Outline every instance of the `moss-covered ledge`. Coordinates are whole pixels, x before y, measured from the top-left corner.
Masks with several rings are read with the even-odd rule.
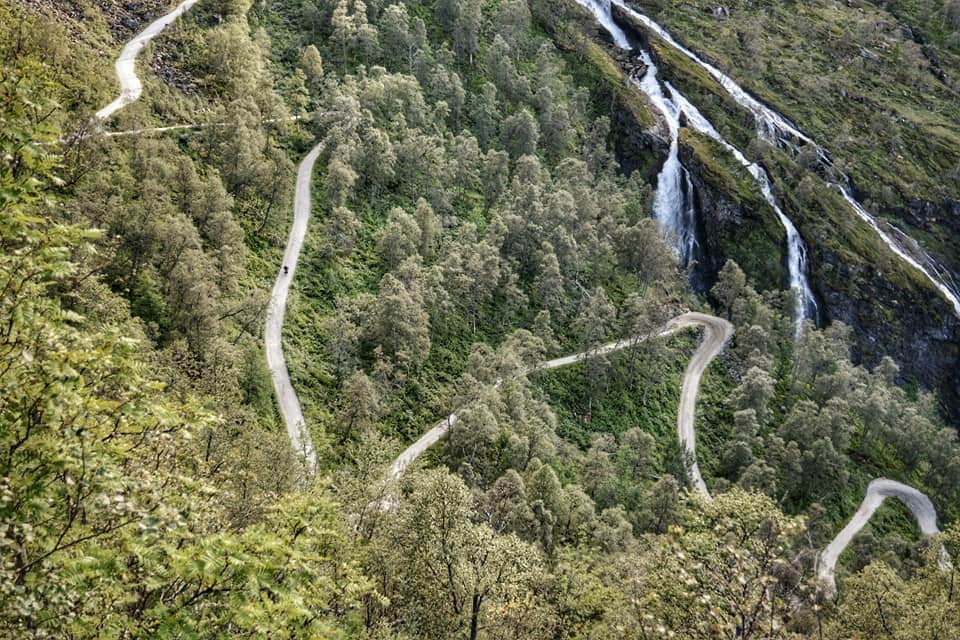
[[[643,93],[633,86],[628,75],[628,63],[633,64],[632,57],[617,51],[605,34],[598,27],[592,14],[572,0],[532,0],[531,5],[532,13],[540,25],[550,36],[569,62],[566,70],[580,86],[588,87],[595,105],[609,105],[609,109],[597,114],[608,116],[611,123],[612,143],[623,173],[638,171],[648,181],[653,181],[667,153],[668,143],[655,109]]]
[[[701,276],[707,284],[714,282],[718,271],[729,258],[735,260],[745,272],[753,287],[759,290],[780,290],[786,284],[786,232],[773,210],[765,200],[752,176],[729,152],[713,139],[687,128],[682,128],[680,138],[681,159],[688,170],[697,192],[700,216],[701,234],[706,264],[700,266]]]

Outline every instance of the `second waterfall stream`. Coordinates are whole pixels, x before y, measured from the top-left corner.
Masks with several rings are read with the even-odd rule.
[[[752,175],[765,199],[770,205],[786,231],[789,286],[796,296],[795,323],[796,335],[800,334],[805,319],[817,318],[817,303],[809,282],[809,264],[807,248],[796,227],[777,203],[769,177],[760,166],[747,160],[744,154],[727,142],[695,107],[673,87],[660,81],[655,63],[647,51],[639,50],[638,57],[647,70],[641,80],[633,79],[635,86],[644,93],[666,122],[670,137],[670,146],[667,158],[658,176],[654,202],[654,217],[672,240],[681,265],[687,267],[700,249],[696,234],[696,218],[693,189],[688,172],[679,159],[679,131],[681,114],[687,118],[688,124],[698,131],[719,141]],[[610,35],[616,45],[625,51],[633,48],[628,37],[612,18],[609,0],[577,0],[579,4],[590,10]]]

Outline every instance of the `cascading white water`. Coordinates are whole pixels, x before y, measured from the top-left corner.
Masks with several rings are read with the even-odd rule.
[[[646,67],[646,72],[641,80],[632,79],[635,85],[645,93],[662,115],[668,127],[670,138],[670,145],[667,158],[658,176],[654,202],[654,218],[672,237],[680,263],[685,269],[695,257],[697,249],[695,201],[693,197],[693,188],[688,173],[679,160],[679,124],[680,110],[676,103],[666,97],[658,79],[658,70],[647,52],[641,50],[640,57]]]
[[[654,199],[654,218],[669,237],[681,266],[685,268],[694,262],[699,245],[696,236],[696,216],[692,182],[687,171],[679,160],[679,108],[664,95],[657,76],[658,71],[646,51],[641,51],[640,56],[648,70],[640,80],[631,78],[635,85],[646,94],[661,113],[669,129],[670,145],[667,158],[659,174]],[[614,22],[611,12],[610,0],[581,0],[580,4],[590,10],[609,34],[618,47],[625,50],[632,50],[629,39],[623,30]]]
[[[772,184],[768,174],[761,166],[748,160],[742,152],[727,141],[716,129],[702,113],[668,82],[666,84],[681,112],[685,116],[688,126],[716,140],[725,148],[746,168],[756,181],[765,199],[774,211],[786,231],[788,252],[787,261],[791,288],[798,293],[796,314],[797,332],[801,331],[803,319],[816,317],[818,306],[808,280],[809,266],[808,250],[797,229],[790,219],[781,209],[774,194]]]
[[[831,164],[830,155],[821,147],[785,117],[756,99],[731,78],[678,42],[661,26],[647,16],[629,7],[621,0],[611,0],[605,4],[608,10],[612,1],[674,48],[682,53],[702,68],[719,83],[738,104],[753,114],[757,127],[758,136],[778,146],[796,151],[801,146],[808,146],[815,150],[821,164],[828,168]],[[929,255],[920,248],[916,241],[891,225],[894,234],[885,232],[878,221],[854,196],[847,177],[842,175],[843,183],[828,183],[840,192],[857,215],[871,226],[891,251],[905,262],[919,271],[931,282],[952,305],[956,314],[960,317],[960,288],[950,278],[939,275],[948,272]],[[895,236],[899,236],[909,241],[898,240]],[[608,19],[613,22],[611,14]]]
[[[955,313],[960,317],[960,290],[944,277],[938,275],[937,270],[942,268],[931,256],[921,249],[916,241],[900,230],[891,226],[894,232],[904,237],[918,248],[913,251],[922,256],[927,265],[922,264],[919,259],[915,258],[902,243],[883,230],[875,217],[870,214],[860,202],[856,200],[849,185],[834,185],[857,214],[862,219],[869,224],[891,250],[900,258],[924,274],[928,279],[954,307]]]
[[[699,250],[699,243],[696,232],[697,226],[697,219],[695,189],[687,168],[682,168],[682,175],[684,186],[684,197],[681,213],[680,228],[684,229],[685,235],[681,237],[681,246],[685,247],[686,252],[680,256],[684,267],[689,266],[697,257]]]
[[[757,132],[759,136],[772,142],[797,141],[806,144],[813,144],[813,141],[782,115],[768,107],[756,99],[725,74],[674,39],[664,28],[645,15],[629,7],[621,0],[610,0],[605,3],[609,12],[611,4],[616,4],[630,14],[674,48],[681,52],[700,66],[726,90],[736,102],[751,112],[757,121]],[[613,22],[612,14],[609,21]]]
[[[592,12],[599,22],[610,35],[618,47],[625,50],[632,49],[629,39],[626,34],[615,22],[612,17],[611,6],[611,0],[577,0],[578,3]]]
[[[639,50],[639,57],[648,70],[641,80],[632,80],[662,115],[668,126],[671,142],[667,159],[659,175],[654,201],[654,216],[661,226],[669,230],[676,239],[678,256],[682,265],[688,265],[698,248],[695,231],[696,225],[693,190],[689,175],[679,160],[679,139],[680,113],[684,114],[693,127],[719,141],[748,169],[786,230],[788,254],[787,258],[790,287],[796,294],[795,323],[798,336],[806,318],[816,318],[817,304],[809,283],[808,275],[809,267],[807,248],[795,226],[778,205],[768,176],[762,168],[746,159],[742,153],[723,139],[709,121],[679,92],[667,83],[670,97],[666,95],[658,78],[658,69],[647,51]],[[630,49],[629,39],[611,17],[609,0],[578,0],[582,6],[588,7],[621,48]]]

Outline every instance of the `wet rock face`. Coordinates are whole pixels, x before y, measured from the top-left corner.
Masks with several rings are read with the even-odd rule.
[[[681,161],[688,171],[697,196],[698,236],[701,240],[702,254],[692,273],[692,282],[702,291],[708,291],[715,283],[720,270],[728,260],[734,260],[743,269],[752,285],[759,291],[784,289],[788,282],[786,231],[769,205],[758,196],[753,199],[745,199],[732,184],[703,164],[703,160],[693,148],[682,142],[680,148]]]
[[[694,188],[697,214],[697,236],[701,246],[690,270],[690,282],[695,290],[705,294],[715,284],[719,271],[728,259],[734,259],[746,271],[757,289],[780,289],[785,281],[785,240],[775,222],[776,232],[769,231],[773,213],[757,203],[744,203],[730,193],[729,185],[715,183],[699,164],[688,148],[681,144],[681,161],[688,171]],[[669,151],[669,135],[663,123],[647,128],[638,123],[630,110],[614,101],[610,114],[615,156],[623,173],[629,174],[637,170],[653,187]],[[644,68],[635,68],[635,63],[622,61],[628,73],[643,74]]]
[[[953,238],[960,233],[960,200],[948,197],[936,202],[918,199],[910,200],[905,207],[884,211],[884,215],[894,220],[904,220],[913,227],[935,234],[944,230]],[[960,245],[954,244],[947,247],[944,255],[938,255],[953,272],[955,278],[960,282]]]
[[[752,217],[752,213],[745,210],[744,205],[711,186],[707,181],[700,167],[685,150],[681,147],[681,157],[688,170],[696,194],[698,218],[697,232],[702,244],[701,254],[697,263],[692,269],[691,282],[698,291],[708,292],[716,282],[719,271],[730,257],[726,239],[737,235],[737,231]]]
[[[653,183],[669,151],[669,135],[664,127],[662,131],[657,128],[645,129],[636,119],[629,109],[615,100],[612,105],[610,116],[615,156],[619,163],[621,172],[628,175],[638,170],[647,182]],[[634,55],[622,53],[617,54],[617,60],[624,72],[633,77],[641,77],[647,71]]]
[[[924,389],[939,392],[945,414],[951,425],[960,426],[960,321],[943,298],[931,291],[921,298],[915,293],[902,290],[883,278],[878,271],[853,270],[834,253],[819,246],[813,246],[816,279],[829,319],[843,322],[853,329],[855,340],[853,360],[872,368],[887,354],[900,366],[900,383],[915,383]]]
[[[669,144],[653,132],[643,130],[628,110],[616,108],[611,111],[611,131],[615,132],[614,141],[614,150],[622,172],[628,175],[638,170],[648,182],[653,182],[669,150]],[[650,160],[653,156],[657,158],[656,164],[651,165]]]
[[[914,199],[909,201],[906,207],[885,212],[895,219],[903,219],[907,221],[913,226],[932,232],[937,226],[944,226],[953,232],[960,232],[960,201],[950,198],[945,198],[939,202],[933,202],[926,200]]]

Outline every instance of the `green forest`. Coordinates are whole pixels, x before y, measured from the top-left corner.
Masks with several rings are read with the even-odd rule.
[[[773,191],[807,243],[819,312],[797,329],[787,236],[757,180],[723,145],[680,117],[675,156],[684,165],[705,259],[678,263],[677,238],[654,219],[671,142],[662,116],[637,80],[650,72],[608,37],[585,2],[565,0],[206,0],[190,2],[135,57],[141,91],[106,119],[93,115],[122,92],[113,66],[125,44],[180,3],[167,0],[0,0],[0,638],[581,639],[960,639],[960,424],[957,404],[960,322],[930,279],[892,252],[829,185],[844,170],[880,221],[901,228],[943,265],[945,282],[960,270],[955,241],[960,218],[960,1],[731,2],[720,17],[701,1],[633,3],[833,150],[832,167],[759,138],[751,120],[716,81],[656,36],[619,21],[652,52],[661,76],[684,92],[723,135],[768,173]],[[291,424],[267,342],[281,284],[282,353],[302,422]],[[855,514],[874,509],[832,566],[826,558]],[[301,250],[286,250],[296,233],[295,202],[310,214]],[[434,427],[444,436],[419,456],[403,452]],[[695,440],[683,437],[686,399],[694,401]],[[935,535],[919,519],[931,508]]]

